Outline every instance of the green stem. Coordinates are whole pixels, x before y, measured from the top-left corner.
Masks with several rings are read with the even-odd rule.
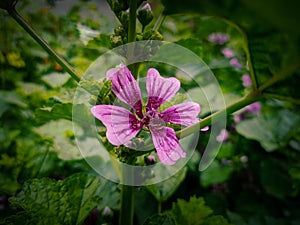
[[[69,73],[72,78],[78,82],[80,81],[81,77],[81,75],[67,62],[47,43],[44,39],[40,37],[36,31],[31,27],[17,11],[13,8],[7,12],[15,19],[18,24],[24,28],[24,30],[28,32],[34,39],[38,44],[42,46],[47,53],[54,58],[57,63],[65,69],[65,71]]]
[[[130,0],[129,5],[129,17],[128,36],[128,43],[137,41],[136,40],[136,18],[137,4],[137,0]],[[128,53],[127,57],[129,61],[134,61],[134,52],[135,48],[134,47],[135,45],[133,44],[131,45],[130,45],[128,49]],[[137,79],[138,75],[138,67],[140,67],[136,64],[131,64],[133,65],[129,65],[129,68],[135,78]]]
[[[120,204],[121,204],[119,221],[119,225],[131,225],[133,224],[134,206],[134,188],[135,187],[122,184],[121,187],[121,200]]]
[[[158,214],[161,214],[162,212],[162,203],[163,203],[160,199],[158,202]]]
[[[192,134],[198,131],[206,126],[210,125],[218,120],[225,117],[224,116],[232,113],[256,101],[261,96],[255,93],[258,93],[256,92],[251,92],[251,93],[238,101],[217,112],[210,115],[205,118],[198,123],[189,127],[183,129],[177,132],[176,133],[177,137],[183,138]]]
[[[129,19],[128,36],[128,43],[130,42],[134,42],[136,39],[136,18],[137,4],[137,0],[130,0],[129,5]]]
[[[252,59],[249,46],[248,40],[246,35],[244,33],[244,47],[247,60],[248,64],[249,71],[252,83],[252,87],[254,91],[257,91],[258,89],[258,83],[257,79],[253,66]]]
[[[243,47],[246,55],[248,66],[249,71],[252,83],[252,87],[254,91],[257,91],[258,89],[258,84],[257,77],[254,70],[253,65],[251,54],[250,50],[249,45],[248,39],[246,33],[236,24],[228,20],[226,20],[226,22],[235,28],[241,34],[243,41]]]
[[[122,225],[132,225],[133,223],[134,209],[134,187],[123,184],[121,186],[121,195],[119,224]],[[128,43],[133,42],[136,40],[136,16],[137,4],[137,0],[130,0],[129,3],[129,15],[128,38]],[[122,179],[128,176],[130,176],[132,180],[133,179],[134,179],[133,173],[134,171],[129,170],[129,171],[124,168],[122,170]],[[128,56],[127,56],[129,60],[130,61],[134,59],[134,45],[131,45],[129,49],[128,50]],[[129,66],[129,68],[134,76],[137,76],[138,68],[138,64],[133,64]]]
[[[280,100],[288,102],[295,104],[300,105],[300,99],[296,99],[291,97],[279,95],[277,94],[267,93],[263,93],[263,96],[267,98],[271,98]]]
[[[231,114],[232,113],[256,101],[261,97],[272,97],[272,95],[270,94],[264,94],[263,90],[264,91],[271,86],[280,81],[284,79],[292,74],[300,68],[300,62],[297,62],[287,67],[275,75],[270,79],[259,87],[258,89],[254,89],[250,94],[231,105],[230,105],[224,109],[217,112],[205,118],[199,122],[199,123],[176,132],[176,135],[181,138],[185,137],[198,131],[202,128],[206,126],[211,125],[211,123],[221,118],[225,115]],[[283,100],[290,100],[294,102],[295,103],[299,103],[299,100],[295,99],[287,98],[281,99]],[[276,98],[277,97],[273,95],[273,97],[275,97]]]

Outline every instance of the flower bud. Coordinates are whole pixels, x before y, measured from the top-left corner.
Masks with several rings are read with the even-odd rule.
[[[148,25],[153,19],[153,13],[151,9],[151,6],[147,3],[139,9],[138,8],[138,12],[137,17],[139,21],[143,26],[144,27]]]
[[[144,33],[143,34],[143,39],[146,40],[163,40],[163,37],[159,32],[151,30],[149,30]]]
[[[136,35],[136,41],[142,41],[143,39],[143,35],[139,33]]]
[[[114,29],[114,34],[117,35],[123,36],[127,34],[126,33],[123,27],[121,26],[119,26]]]
[[[95,105],[97,102],[97,98],[98,100],[97,96],[92,95],[89,100],[90,101],[88,101],[90,105]]]
[[[118,14],[122,9],[119,2],[117,1],[119,0],[107,0],[108,3],[110,7],[115,14]]]
[[[127,30],[129,22],[129,10],[127,11],[121,11],[121,13],[119,15],[119,19],[121,23],[125,29],[126,30]]]
[[[146,159],[146,164],[148,165],[152,165],[156,163],[156,159],[155,156],[151,155],[149,155]]]
[[[128,9],[129,7],[129,0],[118,0],[120,9],[124,11]]]
[[[119,35],[111,35],[110,38],[110,42],[113,48],[117,47],[123,44],[123,41],[121,36]]]

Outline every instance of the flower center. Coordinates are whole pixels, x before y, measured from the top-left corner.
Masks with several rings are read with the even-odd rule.
[[[143,122],[145,126],[152,130],[154,130],[158,131],[164,125],[164,121],[160,117],[157,111],[155,110],[148,110],[146,113],[146,114],[143,119]]]

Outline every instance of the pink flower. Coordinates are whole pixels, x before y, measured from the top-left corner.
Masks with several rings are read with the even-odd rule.
[[[241,79],[242,79],[243,85],[243,86],[247,88],[247,87],[251,86],[252,83],[251,78],[249,74],[244,74]]]
[[[214,43],[221,45],[229,41],[229,36],[227,34],[221,33],[211,33],[208,38],[208,41]]]
[[[199,122],[197,116],[200,111],[200,107],[197,103],[187,102],[172,106],[162,112],[158,110],[161,105],[172,98],[180,88],[180,82],[175,78],[163,78],[156,69],[150,68],[147,73],[146,82],[146,87],[148,94],[148,101],[143,111],[141,92],[137,82],[132,75],[126,65],[122,62],[119,68],[114,68],[107,71],[107,79],[112,80],[112,84],[111,89],[118,98],[132,108],[133,112],[123,107],[112,105],[97,105],[91,108],[91,113],[107,127],[106,136],[109,142],[116,146],[125,144],[135,137],[143,127],[147,128],[151,133],[152,139],[157,152],[158,157],[163,164],[171,165],[181,158],[185,158],[186,154],[182,149],[176,136],[174,129],[166,126],[166,123],[180,124],[185,126],[189,126]]]
[[[234,115],[234,121],[237,123],[242,121],[243,120],[247,119],[249,116],[249,115],[253,114],[257,116],[259,116],[261,113],[261,103],[259,102],[255,102],[247,106],[239,113]]]
[[[246,106],[245,110],[249,111],[256,115],[260,115],[261,111],[261,103],[259,102],[255,102],[251,104],[247,106]]]
[[[216,138],[217,141],[219,142],[223,142],[227,140],[228,140],[229,134],[227,130],[226,129],[222,129],[219,134]]]
[[[238,68],[242,68],[242,64],[239,62],[237,58],[234,58],[230,60],[230,65],[232,65],[234,67]]]
[[[225,58],[232,58],[235,54],[233,50],[229,48],[223,48],[225,49],[221,49],[223,50],[221,51]]]

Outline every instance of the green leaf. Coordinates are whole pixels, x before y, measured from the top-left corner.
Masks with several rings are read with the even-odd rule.
[[[69,74],[65,73],[52,72],[52,73],[45,75],[42,78],[42,80],[53,88],[60,87],[68,81],[70,77]]]
[[[247,225],[247,224],[243,218],[238,214],[233,212],[227,211],[227,214],[230,220],[236,225]]]
[[[78,122],[82,124],[89,124],[90,122],[89,117],[90,119],[90,112],[86,105],[84,104],[77,104],[73,105],[72,103],[57,103],[52,106],[53,107],[48,107],[37,109],[35,112],[36,120],[39,124],[43,124],[52,120],[66,119],[66,120]],[[79,118],[75,116],[73,117],[73,111],[76,112],[74,115],[80,115],[80,118]]]
[[[295,132],[299,131],[300,116],[288,110],[285,109],[278,112],[268,113],[255,118],[243,121],[237,124],[236,128],[239,133],[249,139],[253,139],[259,141],[266,151],[273,151],[279,148],[287,145],[293,136]]]
[[[267,159],[263,161],[262,161],[260,165],[260,181],[263,187],[267,193],[272,195],[278,198],[282,199],[287,196],[289,196],[292,192],[293,188],[291,187],[293,186],[292,181],[288,173],[286,166],[281,163],[280,161],[273,159]]]
[[[110,41],[110,36],[107,34],[98,34],[100,35],[96,36],[92,39],[87,42],[87,47],[92,48],[100,49],[98,48],[103,47],[110,50],[111,46]]]
[[[51,121],[39,127],[35,128],[35,131],[45,138],[49,138],[53,140],[53,150],[57,152],[59,157],[66,160],[74,159],[78,159],[82,158],[82,154],[81,154],[80,150],[86,150],[84,149],[78,149],[74,139],[73,126],[74,125],[71,121],[65,120],[59,120],[55,121]],[[81,129],[82,128],[78,127],[77,131]],[[85,152],[85,156],[87,156],[86,154]]]
[[[282,0],[278,0],[275,2],[271,0],[266,0],[262,1],[258,0],[244,0],[242,1],[248,8],[256,13],[262,18],[273,25],[274,25],[281,29],[291,31],[300,34],[297,28],[300,17],[297,9],[299,8],[299,1],[295,0],[286,1]]]
[[[204,15],[224,17],[244,25],[252,25],[255,23],[262,27],[266,24],[270,26],[274,26],[283,30],[293,32],[299,35],[299,28],[297,31],[297,21],[299,21],[299,13],[295,10],[299,8],[299,2],[296,0],[288,1],[280,0],[275,3],[271,0],[261,1],[257,0],[253,1],[247,0],[239,1],[235,0],[225,1],[212,1],[208,0],[198,1],[188,0],[184,2],[179,0],[163,0],[162,2],[165,7],[165,13],[169,14],[174,13],[192,12],[199,13]]]
[[[3,225],[16,225],[20,224],[27,225],[34,224],[34,220],[33,220],[23,211],[24,212],[20,212],[14,215],[11,215],[3,219],[3,220],[4,221],[0,220],[0,224]]]
[[[176,224],[174,220],[170,215],[166,214],[157,214],[155,215],[154,215],[149,218],[147,218],[147,220],[142,224],[145,225],[176,225],[177,223]]]
[[[88,42],[100,34],[100,32],[92,29],[91,28],[80,23],[77,23],[77,31],[78,29],[80,36],[80,40],[84,43],[82,44],[87,45]]]
[[[191,197],[188,203],[187,201],[186,201],[182,199],[178,199],[176,203],[173,203],[172,208],[170,212],[175,220],[177,224],[192,225],[201,225],[209,215],[211,215],[213,212],[209,207],[205,205],[205,202],[203,198],[201,198]]]
[[[157,213],[157,207],[158,202],[148,190],[145,185],[145,187],[141,187],[137,189],[135,189],[134,198],[134,209],[136,217],[137,224],[142,224],[146,221],[145,220],[149,218]]]
[[[159,107],[159,111],[161,111],[161,112],[167,109],[172,106],[176,105],[177,104],[183,103],[187,98],[187,96],[181,93],[177,93],[170,101],[165,102]]]
[[[201,55],[203,54],[202,44],[203,44],[201,40],[200,39],[190,38],[188,39],[182,39],[177,42],[175,42],[175,43],[184,47],[187,48],[192,51],[196,54],[200,56]]]
[[[46,107],[38,109],[35,112],[36,121],[40,124],[42,124],[48,122],[52,120],[57,120],[61,119],[72,120],[72,109],[73,105],[72,103],[60,104],[62,103],[57,103],[50,107]]]
[[[52,143],[48,140],[44,140],[38,136],[34,136],[33,134],[26,134],[29,136],[23,137],[18,137],[20,132],[11,131],[6,134],[4,133],[6,138],[6,142],[11,143],[12,138],[15,146],[14,150],[10,148],[6,149],[9,145],[4,147],[0,152],[0,165],[1,169],[0,174],[0,191],[10,194],[16,192],[21,186],[24,181],[28,179],[45,176],[49,176],[59,163],[56,153],[50,151],[50,146]],[[0,137],[0,143],[2,141]]]
[[[21,192],[14,197],[10,198],[10,202],[14,205],[23,208],[30,217],[35,220],[35,224],[39,225],[46,224],[64,224],[77,225],[82,224],[84,220],[89,214],[93,208],[95,208],[103,196],[102,189],[105,183],[95,176],[82,173],[78,173],[71,176],[62,181],[57,181],[46,178],[38,179],[34,179],[25,183]]]
[[[225,182],[230,176],[233,171],[233,169],[232,165],[221,165],[218,161],[214,160],[209,167],[205,170],[201,172],[200,177],[200,181],[203,186],[205,186],[205,187],[213,184]]]
[[[227,221],[223,216],[219,215],[214,215],[206,219],[204,223],[201,225],[233,225]]]
[[[24,108],[25,106],[26,108],[26,104],[23,98],[18,93],[14,91],[10,91],[0,90],[0,104],[8,104],[13,105]]]
[[[147,186],[147,188],[154,196],[159,202],[165,201],[174,194],[174,193],[186,177],[187,169],[185,166],[183,169],[182,169],[177,173],[173,176],[167,180],[151,185]]]
[[[224,105],[223,96],[218,96],[219,91],[218,87],[214,84],[209,84],[205,86],[200,88],[193,88],[188,90],[188,96],[191,96],[192,100],[193,101],[199,103],[201,107],[201,115],[204,115],[211,112],[223,109],[225,107]]]

